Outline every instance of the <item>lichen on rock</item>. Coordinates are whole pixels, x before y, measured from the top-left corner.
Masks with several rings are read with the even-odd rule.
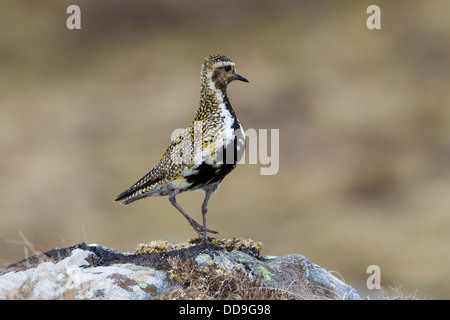
[[[9,266],[0,272],[0,299],[361,299],[357,291],[302,255],[289,255],[277,257],[261,257],[262,243],[249,239],[211,239],[209,245],[199,244],[199,238],[178,244],[174,244],[161,240],[139,245],[134,253],[124,253],[99,245],[87,245],[83,243],[67,248],[51,250],[18,262]]]
[[[178,244],[172,244],[165,240],[155,240],[148,243],[142,243],[138,245],[134,252],[138,254],[147,254],[159,252],[167,252],[175,250],[185,249],[191,247],[200,243],[202,239],[200,236],[196,238],[190,239],[186,242],[176,243]],[[247,250],[255,254],[259,255],[263,248],[263,244],[261,242],[255,241],[251,239],[235,238],[226,238],[224,239],[211,239],[211,244],[217,245],[221,247],[226,251],[230,252],[236,250]]]

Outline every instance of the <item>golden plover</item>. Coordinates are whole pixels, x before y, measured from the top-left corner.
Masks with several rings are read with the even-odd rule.
[[[152,196],[168,196],[171,203],[189,222],[195,231],[203,236],[202,243],[208,243],[207,233],[218,233],[206,227],[206,217],[208,202],[211,196],[217,189],[220,183],[229,172],[235,168],[245,149],[245,136],[241,125],[229,101],[226,89],[228,84],[235,80],[247,82],[249,81],[237,73],[234,63],[224,55],[218,54],[212,54],[203,60],[201,72],[200,106],[194,119],[190,126],[171,143],[159,162],[153,169],[128,189],[117,196],[116,201],[122,201],[123,206],[142,198]],[[204,192],[204,199],[201,209],[203,220],[203,225],[199,224],[186,213],[176,201],[176,195],[182,192],[194,190]]]

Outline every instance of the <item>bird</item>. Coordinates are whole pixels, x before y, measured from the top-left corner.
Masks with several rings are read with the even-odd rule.
[[[235,63],[223,54],[212,54],[203,59],[200,76],[200,98],[199,107],[191,124],[176,138],[172,141],[158,163],[145,175],[130,187],[118,195],[114,201],[121,201],[121,205],[127,205],[139,199],[154,196],[167,196],[170,202],[187,220],[198,235],[202,237],[201,244],[209,244],[208,233],[217,234],[217,231],[207,228],[206,217],[210,198],[217,190],[223,179],[234,169],[244,153],[245,147],[245,132],[231,104],[227,94],[227,85],[236,80],[250,82],[246,78],[237,73]],[[188,191],[197,191],[205,193],[201,208],[202,218],[202,225],[195,220],[176,202],[176,195]]]

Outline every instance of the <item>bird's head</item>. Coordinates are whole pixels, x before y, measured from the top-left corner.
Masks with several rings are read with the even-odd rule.
[[[247,79],[237,73],[236,74],[236,70],[235,63],[231,60],[225,56],[221,54],[212,54],[204,59],[202,64],[201,77],[202,85],[208,86],[212,89],[219,89],[225,91],[228,84],[235,80],[239,80],[245,82],[249,82]]]

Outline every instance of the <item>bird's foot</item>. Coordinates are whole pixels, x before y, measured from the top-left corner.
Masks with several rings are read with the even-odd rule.
[[[204,233],[198,246],[202,248],[207,252],[222,251],[223,249],[221,246],[213,243],[211,242],[215,239],[213,238],[209,238],[206,233]]]
[[[206,235],[204,234],[208,233],[218,234],[218,232],[214,230],[209,229],[205,227],[194,221],[194,224],[193,222],[192,226],[197,233],[201,235]]]

